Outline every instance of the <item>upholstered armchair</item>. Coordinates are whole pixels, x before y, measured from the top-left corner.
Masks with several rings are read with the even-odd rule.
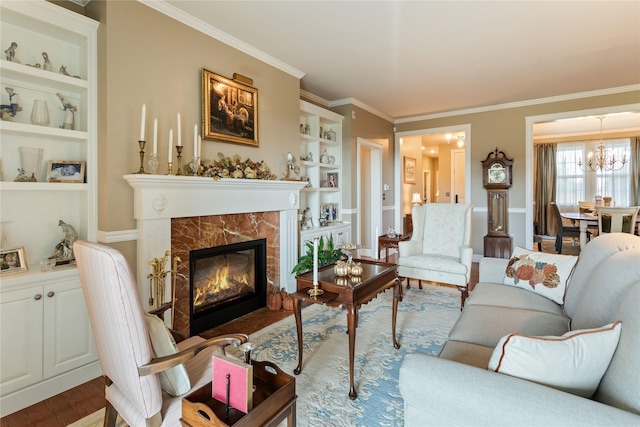
[[[471,232],[471,224],[473,207],[469,204],[455,204],[432,203],[413,207],[412,212],[413,232],[410,240],[399,242],[398,272],[401,279],[407,278],[407,287],[409,278],[453,285],[461,291],[461,307],[464,307],[465,300],[468,295],[468,284],[470,280],[472,261]]]
[[[247,341],[247,336],[242,334],[230,334],[206,340],[198,336],[190,337],[176,345],[162,320],[145,312],[140,302],[134,277],[126,260],[121,253],[110,247],[85,241],[75,241],[74,248],[81,283],[99,355],[101,367],[106,380],[105,396],[107,400],[104,426],[114,426],[118,413],[130,427],[180,426],[183,396],[211,381],[212,354],[224,354],[224,347],[231,344],[238,345]]]

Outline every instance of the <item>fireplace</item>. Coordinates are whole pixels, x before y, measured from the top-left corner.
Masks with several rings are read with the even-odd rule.
[[[195,335],[211,328],[249,313],[266,305],[267,275],[266,238],[206,248],[190,251],[190,282],[190,335]]]

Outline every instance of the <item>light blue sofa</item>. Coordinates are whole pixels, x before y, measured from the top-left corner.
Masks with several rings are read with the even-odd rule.
[[[400,369],[400,391],[404,400],[405,426],[489,425],[494,426],[640,426],[640,237],[622,233],[600,235],[586,245],[579,258],[567,288],[564,305],[560,305],[533,292],[502,284],[508,260],[485,258],[481,260],[479,283],[474,289],[438,357],[417,353],[407,355]],[[607,370],[592,398],[588,399],[525,380],[487,370],[488,363],[494,349],[501,337],[516,332],[534,336],[547,335],[559,336],[570,330],[596,328],[618,320],[622,322],[620,340]]]

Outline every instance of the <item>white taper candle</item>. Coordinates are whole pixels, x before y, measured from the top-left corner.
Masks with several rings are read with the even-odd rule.
[[[144,141],[145,135],[145,131],[146,111],[146,104],[143,104],[142,107],[141,123],[140,136],[140,141]]]
[[[168,157],[168,162],[172,162],[172,157],[173,139],[173,129],[170,129],[169,134],[169,138]]]
[[[181,117],[180,113],[177,113],[177,145],[180,146],[182,145],[181,136]]]
[[[195,124],[194,127],[194,134],[193,138],[194,148],[194,157],[197,157],[198,153],[197,144],[197,132],[198,134],[197,124]]]
[[[318,238],[314,238],[313,245],[313,285],[317,285],[318,283]]]
[[[156,117],[154,120],[153,140],[153,154],[157,154],[157,138],[158,122]]]

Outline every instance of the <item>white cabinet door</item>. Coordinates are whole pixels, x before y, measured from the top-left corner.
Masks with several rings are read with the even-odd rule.
[[[43,377],[42,360],[42,342],[43,306],[44,297],[41,286],[0,293],[0,353],[0,397],[40,381]]]
[[[94,361],[98,358],[90,323],[79,279],[72,279],[45,285],[43,294],[44,302],[44,374],[45,378],[57,375]]]

